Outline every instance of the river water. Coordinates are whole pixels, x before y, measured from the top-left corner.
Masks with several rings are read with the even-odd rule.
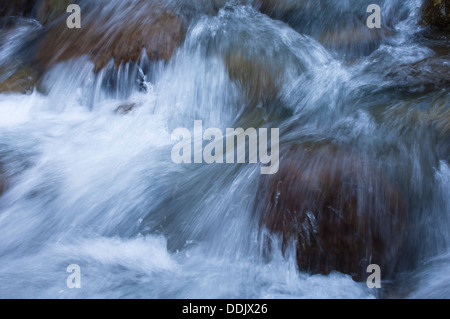
[[[7,177],[7,188],[0,198],[0,297],[51,298],[367,298],[390,297],[450,297],[449,252],[450,168],[446,158],[437,152],[435,132],[420,117],[436,104],[449,105],[449,89],[428,92],[416,87],[411,88],[386,75],[400,65],[411,65],[437,54],[418,39],[420,0],[398,0],[380,1],[385,25],[392,33],[361,42],[346,44],[319,39],[323,31],[343,30],[359,16],[367,17],[365,10],[370,1],[302,1],[306,7],[317,6],[312,14],[291,16],[288,24],[260,13],[254,5],[234,0],[217,10],[180,0],[169,3],[188,21],[186,39],[167,64],[141,59],[140,63],[129,63],[116,70],[112,62],[96,75],[93,71],[93,63],[86,57],[61,62],[45,72],[37,89],[27,95],[8,93],[0,94],[0,168]],[[272,249],[270,258],[266,255],[259,225],[253,218],[261,173],[259,165],[177,165],[171,159],[171,134],[177,126],[193,130],[194,120],[202,120],[205,127],[221,128],[258,125],[259,115],[267,127],[280,127],[280,147],[295,139],[303,141],[332,141],[359,146],[379,160],[386,175],[397,176],[404,181],[403,190],[411,201],[409,216],[415,223],[406,230],[408,243],[404,256],[405,266],[394,282],[382,282],[388,289],[374,290],[344,274],[314,275],[298,270],[293,246],[282,253],[281,249]],[[229,75],[220,53],[243,50],[280,74],[279,93],[275,101],[253,106],[243,103],[242,92]],[[17,55],[28,34],[42,28],[36,21],[23,20],[3,36],[0,46],[0,64],[7,70],[14,70]],[[66,267],[76,263],[81,269],[81,289],[68,289]],[[114,1],[104,5],[125,7],[130,1]],[[132,110],[123,115],[117,108],[133,104]]]

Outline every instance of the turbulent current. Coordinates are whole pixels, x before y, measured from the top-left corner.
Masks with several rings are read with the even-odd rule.
[[[66,58],[62,51],[87,45],[82,35],[71,45],[56,44],[51,57],[64,56],[48,63],[50,55],[37,55],[39,45],[51,28],[32,17],[18,17],[0,24],[0,83],[27,63],[36,67],[39,79],[26,94],[11,92],[0,93],[0,298],[335,298],[450,297],[450,176],[448,38],[424,38],[420,18],[421,0],[362,1],[358,0],[283,1],[286,7],[263,8],[254,1],[172,1],[164,1],[164,6],[182,20],[184,38],[169,58],[156,59],[144,48],[138,60],[119,64],[108,58],[103,66],[87,54],[76,54]],[[339,172],[347,168],[356,179],[354,211],[367,211],[376,227],[367,229],[386,235],[385,247],[399,247],[390,277],[382,277],[382,289],[369,289],[364,280],[355,280],[350,273],[339,268],[314,271],[302,265],[301,236],[293,237],[264,219],[271,177],[260,175],[261,164],[177,164],[171,159],[173,130],[181,127],[192,131],[196,120],[203,121],[204,128],[279,128],[280,174],[289,165],[324,177],[339,161]],[[84,26],[101,29],[107,39],[114,31],[140,19],[146,19],[149,0],[100,0],[101,6],[82,6],[82,28],[73,32],[90,32]],[[398,245],[381,207],[391,195],[403,198],[395,208],[403,211],[400,223],[401,241]],[[366,27],[366,7],[373,2],[381,6],[383,29],[372,29]],[[66,268],[74,263],[81,268],[81,289],[68,289]],[[294,145],[312,149],[312,155],[298,155]],[[307,184],[313,177],[303,176],[293,180]],[[93,22],[98,16],[109,22],[98,26]],[[338,191],[349,192],[352,188],[343,182]],[[105,49],[110,42],[96,39]],[[52,22],[65,24],[65,18]]]

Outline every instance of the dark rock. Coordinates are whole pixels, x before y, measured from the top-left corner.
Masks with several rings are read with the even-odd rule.
[[[431,122],[437,130],[438,144],[438,150],[439,158],[446,161],[450,164],[450,109],[449,105],[450,97],[447,93],[447,96],[442,97],[435,100],[432,104],[431,108],[426,116]]]
[[[0,3],[0,17],[15,16],[30,16],[35,5],[36,0],[2,0]]]
[[[431,26],[437,29],[444,30],[450,30],[450,0],[426,0],[422,8],[422,19],[421,21],[423,25]]]
[[[310,7],[306,1],[302,1],[282,0],[283,1],[275,0],[259,0],[255,2],[259,4],[260,11],[270,16],[277,17],[284,19],[286,19],[295,12],[297,12],[300,10],[309,10]]]
[[[0,197],[3,194],[6,189],[6,178],[5,174],[3,170],[3,167],[0,161]]]
[[[409,93],[428,93],[434,91],[436,91],[450,87],[450,55],[445,56],[436,56],[425,59],[412,64],[403,65],[396,67],[396,69],[387,74],[386,78],[392,81],[399,90]]]
[[[328,274],[332,271],[338,271],[350,275],[358,281],[367,279],[366,269],[369,264],[378,264],[382,270],[384,279],[389,278],[395,269],[397,258],[402,242],[402,236],[405,226],[403,222],[404,214],[404,206],[401,194],[382,174],[370,160],[353,152],[329,145],[319,145],[310,147],[294,147],[287,151],[281,159],[279,173],[269,177],[264,177],[260,183],[257,207],[261,211],[260,226],[266,228],[271,232],[282,236],[284,251],[290,241],[296,241],[296,256],[299,269],[313,273]]]

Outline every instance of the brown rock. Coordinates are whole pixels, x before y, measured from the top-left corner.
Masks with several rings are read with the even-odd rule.
[[[255,2],[257,3],[261,12],[273,18],[283,21],[302,34],[306,34],[316,39],[327,48],[346,55],[351,58],[369,54],[379,47],[383,40],[395,32],[384,24],[381,29],[368,29],[366,23],[366,8],[363,3],[355,3],[355,8],[351,8],[344,10],[337,8],[337,4],[331,1],[319,1],[271,0],[260,0]]]
[[[275,28],[271,25],[272,21],[267,17],[246,13],[246,17],[226,16],[220,20],[224,25],[216,35],[208,39],[208,51],[220,56],[224,61],[229,77],[242,92],[243,104],[253,107],[262,106],[267,110],[280,99],[283,86],[297,75],[305,72],[311,65],[307,60],[309,54],[314,55],[314,53],[323,54],[318,47],[313,45],[286,25]],[[304,42],[305,57],[300,57],[295,49],[283,39],[279,37],[279,32],[286,32],[295,44]],[[311,46],[309,51],[305,46]],[[231,7],[228,11],[234,10]],[[228,36],[233,33],[233,37]]]
[[[332,270],[349,274],[356,280],[363,280],[367,278],[366,269],[369,264],[379,264],[383,272],[383,278],[388,278],[396,266],[396,260],[402,241],[404,209],[402,198],[398,192],[367,159],[349,151],[329,145],[320,145],[311,147],[293,147],[281,158],[279,174],[262,179],[259,188],[258,206],[262,211],[260,225],[267,228],[271,233],[280,234],[283,240],[283,251],[290,240],[296,241],[296,256],[299,269],[313,273],[329,274]]]
[[[2,82],[0,82],[0,93],[10,92],[27,94],[32,92],[35,86],[38,77],[36,73],[32,69],[24,67],[15,72],[15,73]]]
[[[248,100],[254,105],[258,104],[259,102],[266,103],[276,97],[282,84],[281,82],[282,70],[273,68],[274,63],[266,62],[261,57],[257,58],[247,57],[241,52],[233,52],[225,55],[225,63],[231,80],[237,83]]]
[[[88,55],[95,64],[95,72],[106,66],[110,59],[114,59],[115,65],[132,60],[137,61],[145,47],[150,60],[169,60],[177,47],[183,42],[185,31],[181,19],[176,15],[169,12],[161,6],[157,5],[153,2],[149,3],[141,1],[127,7],[128,16],[124,16],[119,7],[115,7],[106,12],[102,12],[100,7],[96,4],[87,10],[82,19],[82,29],[68,29],[64,21],[54,25],[49,29],[40,44],[35,56],[35,60],[40,69],[47,69],[56,63],[83,56]],[[96,9],[101,12],[97,14]]]
[[[348,52],[364,52],[368,53],[376,49],[383,39],[393,35],[393,31],[386,28],[374,29],[369,29],[365,24],[359,24],[346,27],[344,29],[330,30],[323,31],[318,37],[318,41],[328,48],[339,51]]]
[[[37,11],[37,19],[40,23],[44,25],[50,23],[54,21],[61,16],[66,13],[67,7],[71,4],[77,3],[77,0],[42,0]]]
[[[450,0],[426,0],[422,8],[422,24],[434,27],[441,30],[450,30]]]

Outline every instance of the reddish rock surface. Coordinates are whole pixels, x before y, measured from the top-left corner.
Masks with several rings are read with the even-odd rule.
[[[287,151],[281,160],[279,173],[263,179],[260,185],[258,202],[261,213],[260,225],[273,233],[281,235],[283,239],[283,251],[290,240],[296,241],[296,253],[299,270],[314,273],[329,274],[332,270],[351,275],[356,281],[367,279],[366,269],[369,264],[379,264],[383,272],[383,278],[388,278],[395,268],[396,260],[402,241],[404,210],[403,201],[399,191],[388,182],[370,161],[353,152],[329,145],[309,147],[294,147]]]

